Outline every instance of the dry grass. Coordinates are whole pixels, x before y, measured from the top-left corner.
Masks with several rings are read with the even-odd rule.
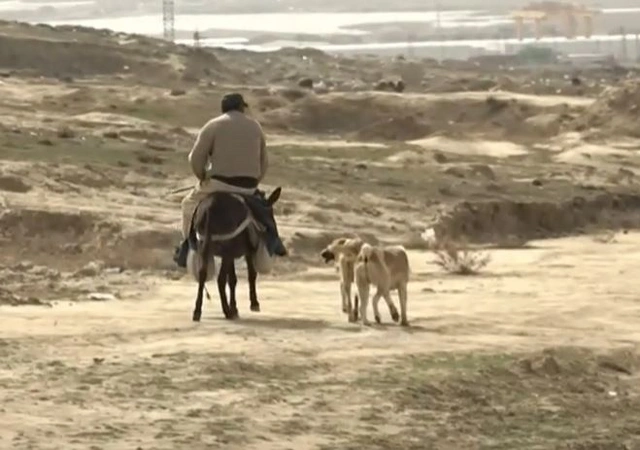
[[[463,275],[474,275],[478,273],[487,266],[491,259],[490,254],[482,251],[472,249],[465,243],[460,242],[458,243],[448,240],[434,243],[432,250],[436,257],[434,262],[447,272],[452,274]]]
[[[593,241],[598,243],[607,244],[612,243],[616,243],[617,241],[615,232],[610,230],[608,230],[597,234],[593,236]]]

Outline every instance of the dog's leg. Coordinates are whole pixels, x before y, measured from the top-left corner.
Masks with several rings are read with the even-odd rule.
[[[346,283],[345,281],[344,294],[344,298],[346,298],[347,311],[349,312],[353,310],[354,306],[352,303],[351,299],[352,283],[351,281],[347,281]]]
[[[407,305],[408,301],[407,288],[407,284],[401,284],[398,288],[399,300],[401,312],[400,324],[403,326],[409,326],[407,315]]]
[[[374,313],[374,318],[376,322],[376,323],[380,324],[381,322],[381,318],[380,313],[378,308],[379,304],[379,301],[382,296],[382,294],[379,288],[378,288],[375,294],[372,298],[372,305]]]
[[[367,316],[367,309],[369,298],[369,288],[370,288],[368,283],[362,283],[357,286],[358,290],[358,294],[360,298],[360,320],[363,325],[370,325]]]

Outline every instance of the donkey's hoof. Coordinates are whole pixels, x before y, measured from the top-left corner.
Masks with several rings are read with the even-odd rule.
[[[250,305],[250,310],[253,312],[260,312],[260,305],[259,303],[255,303]]]
[[[381,320],[380,316],[377,315],[375,316],[374,317],[377,324],[381,324],[382,323]]]
[[[201,318],[202,313],[197,311],[195,311],[193,312],[192,321],[197,322],[199,322]]]
[[[400,325],[403,327],[409,327],[410,325],[407,319],[405,319],[401,321]]]
[[[392,320],[397,323],[400,319],[399,313],[396,311],[392,311],[391,314]]]

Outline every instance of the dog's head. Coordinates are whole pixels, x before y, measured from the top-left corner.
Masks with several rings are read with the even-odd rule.
[[[336,239],[329,244],[320,254],[326,264],[336,260],[340,256],[344,256],[354,261],[364,242],[358,238],[343,238],[345,237]]]

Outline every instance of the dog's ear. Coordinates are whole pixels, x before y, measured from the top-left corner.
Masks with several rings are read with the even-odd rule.
[[[267,200],[268,204],[272,206],[277,202],[280,196],[282,189],[281,187],[277,187],[269,196]]]

